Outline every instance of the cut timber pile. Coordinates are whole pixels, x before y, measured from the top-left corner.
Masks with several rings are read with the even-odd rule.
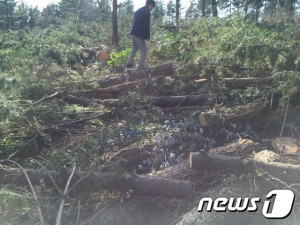
[[[229,145],[212,150],[208,152],[194,152],[190,153],[190,168],[193,169],[205,171],[217,171],[232,170],[240,172],[254,172],[259,169],[260,171],[285,182],[289,182],[291,183],[298,182],[300,175],[300,165],[294,165],[277,162],[270,160],[270,157],[264,158],[262,156],[259,152],[252,156],[249,155],[249,150],[253,152],[262,150],[259,145],[251,141],[247,143],[247,148],[241,148],[241,141],[233,143]],[[230,152],[236,152],[230,155],[223,155],[229,147],[233,150]],[[274,153],[267,154],[264,150],[264,155],[274,155]],[[273,160],[278,159],[278,157],[272,156]]]
[[[145,78],[157,77],[162,76],[173,76],[174,74],[173,64],[171,63],[164,63],[166,64],[161,64],[146,70],[135,70],[133,69],[129,70],[128,69],[126,75],[125,73],[116,75],[108,76],[104,78],[97,80],[98,84],[102,87],[106,87],[114,85],[117,85],[125,82],[129,82]]]
[[[241,119],[248,119],[256,115],[265,109],[269,106],[269,102],[263,99],[259,99],[247,105],[231,108],[223,108],[217,109],[213,112],[202,113],[199,117],[199,121],[201,125],[201,126],[206,127],[212,126],[218,124],[223,123],[226,121]]]
[[[95,96],[99,97],[99,95],[103,95],[116,94],[136,87],[136,86],[140,87],[149,83],[154,82],[158,82],[164,77],[168,75],[173,76],[174,72],[173,65],[172,63],[167,63],[163,64],[157,65],[148,69],[142,70],[130,69],[132,70],[127,70],[127,74],[123,74],[108,76],[104,78],[97,80],[92,80],[97,82],[102,88],[84,91],[77,93],[77,95],[91,96]]]
[[[133,88],[137,86],[141,87],[142,86],[152,82],[156,82],[160,79],[156,78],[149,78],[151,79],[145,78],[147,79],[142,79],[135,81],[129,82],[111,86],[110,87],[102,88],[97,89],[93,90],[84,91],[79,93],[81,95],[91,96],[98,95],[113,94],[117,94],[122,92]]]
[[[272,78],[270,77],[251,77],[247,78],[225,78],[221,81],[224,83],[224,86],[230,89],[243,89],[252,85],[268,85],[272,84]],[[199,79],[194,81],[196,82],[196,83],[201,85],[205,85],[210,83],[210,81],[206,79]]]

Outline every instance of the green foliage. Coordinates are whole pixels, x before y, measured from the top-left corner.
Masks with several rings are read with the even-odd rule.
[[[180,32],[175,36],[168,32],[157,34],[154,37],[158,47],[152,50],[152,55],[158,58],[168,56],[176,59],[179,65],[180,73],[195,73],[200,74],[204,77],[210,77],[213,73],[221,80],[225,77],[252,77],[271,76],[275,79],[275,83],[273,93],[279,93],[284,97],[288,93],[283,89],[292,90],[291,85],[297,83],[298,74],[300,70],[299,63],[299,39],[299,23],[287,23],[279,30],[266,28],[265,24],[259,25],[251,23],[245,22],[243,17],[236,15],[234,17],[221,19],[215,18],[203,18],[188,22]],[[273,91],[253,88],[248,91],[240,91],[239,96],[246,100],[252,101],[251,96],[270,96]],[[291,74],[279,83],[276,83],[279,78],[276,74],[283,74]]]
[[[130,53],[131,49],[125,49],[118,52],[114,52],[110,53],[110,60],[106,63],[110,66],[113,67],[121,65],[126,63],[126,59],[127,60]]]
[[[42,156],[51,162],[51,166],[53,169],[57,169],[72,165],[72,163],[75,163],[76,159],[76,155],[69,149],[54,149],[51,151],[47,151],[42,154]]]
[[[1,214],[0,219],[0,224],[7,225],[18,223],[27,224],[31,224],[35,222],[31,219],[30,219],[26,221],[21,221],[19,216],[23,214],[21,213],[27,213],[30,208],[31,207],[27,197],[23,195],[7,190],[3,189],[0,189],[0,210]]]

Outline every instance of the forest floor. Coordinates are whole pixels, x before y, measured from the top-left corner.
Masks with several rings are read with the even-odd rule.
[[[71,121],[66,121],[53,129],[67,130],[69,136],[68,142],[80,144],[80,132],[75,132],[85,127],[86,132],[94,127],[105,127],[100,134],[95,134],[100,140],[94,153],[90,156],[82,146],[78,148],[82,155],[82,164],[78,166],[78,170],[93,169],[95,173],[127,174],[133,178],[134,185],[127,188],[102,188],[82,187],[74,193],[70,193],[63,214],[62,224],[158,224],[298,224],[300,206],[296,200],[292,214],[283,220],[269,220],[263,217],[260,203],[256,212],[196,212],[201,197],[210,197],[214,199],[218,197],[261,197],[263,202],[267,193],[275,189],[291,189],[299,197],[300,157],[300,148],[299,105],[290,105],[284,113],[277,109],[276,103],[265,99],[257,99],[251,103],[244,105],[236,100],[228,93],[235,89],[242,89],[252,85],[269,85],[269,81],[258,78],[218,81],[211,77],[203,78],[198,75],[181,75],[176,72],[173,63],[167,62],[142,71],[134,70],[124,70],[119,74],[67,85],[81,87],[75,92],[57,90],[58,98],[65,102],[86,108],[85,116]],[[50,196],[42,201],[44,205],[55,202],[60,202],[61,196],[56,195],[54,190],[44,190],[41,186],[37,191],[40,196],[46,193]],[[45,217],[46,221],[52,221],[56,215],[55,208],[47,210]],[[153,183],[161,185],[156,194],[146,188]],[[244,166],[244,160],[253,160],[254,169]],[[101,111],[90,110],[96,105],[101,107]],[[69,161],[65,166],[71,169],[73,164]],[[145,178],[145,183],[136,180],[135,175],[140,179]],[[53,148],[67,144],[62,142],[56,144]],[[39,104],[50,99],[44,98]],[[202,154],[208,159],[203,161]],[[69,170],[66,177],[71,177]],[[26,219],[26,212],[21,218]],[[61,183],[66,185],[68,179]],[[85,183],[83,178],[79,183]],[[99,69],[94,65],[93,70]],[[262,162],[263,166],[255,163]]]

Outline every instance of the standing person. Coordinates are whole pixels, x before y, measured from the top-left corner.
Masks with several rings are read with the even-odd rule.
[[[132,49],[126,65],[128,69],[129,68],[133,67],[134,62],[134,58],[138,50],[140,50],[140,55],[138,63],[138,69],[146,69],[145,62],[146,57],[147,53],[147,48],[146,43],[145,41],[150,39],[150,19],[151,13],[150,13],[155,6],[155,1],[153,0],[146,0],[146,5],[135,12],[131,30],[130,33],[133,43]]]

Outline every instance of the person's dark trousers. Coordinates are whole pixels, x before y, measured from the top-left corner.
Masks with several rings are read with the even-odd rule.
[[[138,50],[140,50],[140,55],[138,63],[138,69],[142,69],[145,68],[145,65],[144,65],[147,53],[147,49],[146,45],[145,40],[138,37],[134,35],[131,35],[132,41],[133,41],[133,45],[131,51],[131,52],[127,61],[127,65],[133,65],[134,61],[134,58]]]

